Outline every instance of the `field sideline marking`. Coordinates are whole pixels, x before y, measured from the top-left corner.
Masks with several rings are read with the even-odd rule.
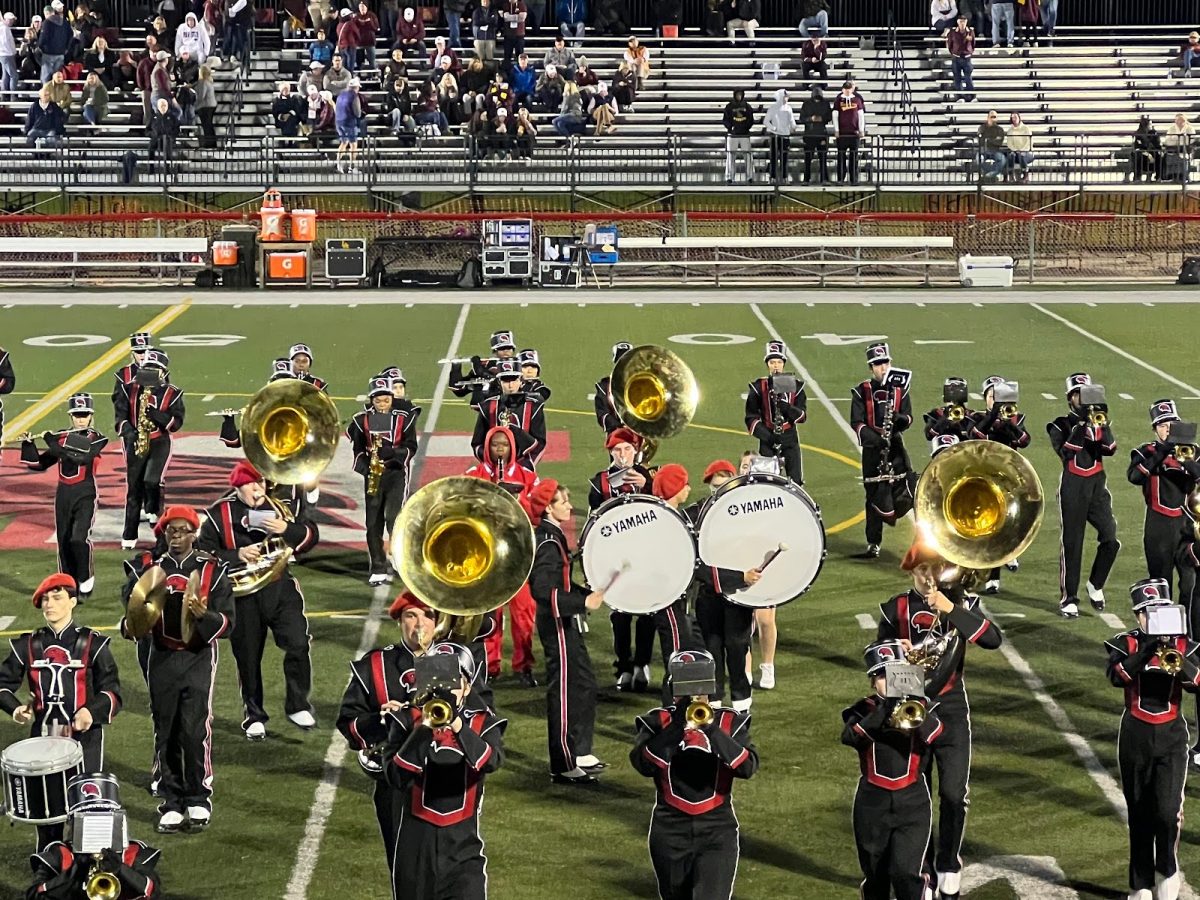
[[[118,342],[87,366],[65,380],[9,423],[7,429],[10,434],[17,435],[30,430],[72,394],[114,367],[129,351],[125,342]],[[190,301],[186,300],[164,310],[137,330],[156,333],[174,321],[190,308]]]
[[[1016,672],[1049,717],[1064,739],[1084,765],[1087,772],[1123,823],[1128,823],[1128,813],[1121,788],[1099,759],[1092,747],[1078,732],[1065,710],[1047,691],[1044,683],[1033,670],[1025,659],[1007,640],[1000,645],[999,652]],[[776,340],[782,340],[771,324],[753,303],[751,307]],[[835,418],[857,443],[849,424],[834,407],[829,406]],[[1189,900],[1195,900],[1195,893],[1185,881],[1181,886],[1180,897]]]
[[[294,865],[282,900],[305,900],[317,864],[323,838],[332,811],[348,748],[344,736],[335,728],[324,758],[324,770],[315,790],[312,804],[304,829],[304,837],[297,848]],[[355,660],[375,647],[383,611],[389,600],[389,591],[385,588],[376,590],[362,633]],[[471,305],[464,303],[453,331],[449,347],[444,357],[449,359],[457,356]],[[422,432],[426,438],[434,432],[443,404],[444,391],[436,393]],[[415,483],[419,475],[428,442],[424,440],[414,461],[410,477]],[[442,366],[437,384],[444,384],[450,376],[450,363]]]

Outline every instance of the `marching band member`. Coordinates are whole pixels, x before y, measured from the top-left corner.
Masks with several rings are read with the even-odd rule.
[[[114,394],[118,420],[117,431],[122,438],[126,464],[126,500],[121,549],[132,549],[136,546],[141,509],[145,505],[153,525],[163,504],[163,478],[171,453],[171,435],[183,426],[185,411],[183,391],[167,380],[169,360],[164,352],[151,349],[143,353],[141,364],[131,381]]]
[[[1138,626],[1107,641],[1109,678],[1114,686],[1125,689],[1125,705],[1118,734],[1118,759],[1128,814],[1130,849],[1129,878],[1131,900],[1178,900],[1181,879],[1177,852],[1180,837],[1188,755],[1188,728],[1181,710],[1182,692],[1196,693],[1200,682],[1197,652],[1200,645],[1184,636],[1163,637],[1146,634],[1150,608],[1170,604],[1170,587],[1164,578],[1150,578],[1137,581],[1129,591]],[[1178,671],[1172,671],[1163,654],[1170,649],[1179,657]]]
[[[16,388],[16,380],[10,356],[7,350],[0,346],[0,441],[2,441],[4,424],[4,410],[3,395],[10,394]]]
[[[95,477],[99,457],[109,439],[93,428],[94,408],[92,396],[86,393],[75,393],[69,397],[67,406],[72,428],[61,432],[46,432],[43,436],[47,449],[41,452],[37,450],[30,433],[23,436],[20,458],[34,471],[43,471],[56,464],[59,469],[55,497],[55,520],[59,570],[72,576],[78,585],[81,600],[87,600],[94,587],[93,548],[91,536],[97,508],[97,491]]]
[[[1009,417],[1005,415],[1000,403],[995,400],[995,388],[1005,383],[1005,379],[997,375],[990,375],[983,381],[981,390],[984,400],[984,409],[973,414],[970,438],[980,440],[988,440],[1001,443],[1015,450],[1022,450],[1029,446],[1031,437],[1026,427],[1024,414],[1019,411]],[[1000,570],[998,566],[989,571],[986,577],[985,594],[994,595],[1000,592]],[[1015,559],[1005,564],[1004,568],[1011,572],[1019,571],[1019,562]]]
[[[475,405],[497,392],[495,379],[499,363],[505,360],[514,360],[516,353],[516,345],[511,331],[497,331],[492,333],[489,343],[492,356],[485,359],[478,356],[471,356],[472,367],[470,374],[463,374],[461,363],[453,363],[448,381],[448,387],[455,396],[461,398],[471,396],[470,404]]]
[[[1171,441],[1172,424],[1180,421],[1174,401],[1164,398],[1152,404],[1149,411],[1156,440],[1136,447],[1131,453],[1127,480],[1141,487],[1146,507],[1143,536],[1143,546],[1149,578],[1165,579],[1170,585],[1174,571],[1178,569],[1178,596],[1185,604],[1191,596],[1195,580],[1194,570],[1180,552],[1191,531],[1191,521],[1185,514],[1188,494],[1200,479],[1200,461],[1178,450],[1178,445]]]
[[[1091,524],[1097,531],[1098,544],[1086,588],[1092,607],[1100,612],[1105,607],[1103,589],[1121,545],[1117,537],[1117,524],[1112,512],[1111,496],[1107,488],[1103,459],[1116,453],[1117,443],[1110,423],[1095,427],[1089,423],[1089,412],[1080,403],[1080,388],[1093,383],[1087,373],[1074,373],[1066,379],[1068,414],[1057,418],[1046,426],[1052,446],[1064,465],[1058,492],[1061,527],[1060,550],[1060,613],[1065,618],[1079,618],[1078,590],[1082,561],[1085,526]]]
[[[222,421],[219,437],[224,445],[231,448],[238,448],[242,446],[240,432],[235,420],[238,411],[233,409],[226,409],[221,411]],[[273,360],[268,384],[283,380],[296,379],[297,377],[293,370],[291,361],[281,357]]]
[[[908,651],[926,652],[926,695],[938,704],[938,715],[945,729],[932,749],[940,803],[937,842],[933,863],[942,897],[958,896],[962,863],[960,853],[965,833],[972,748],[970,710],[964,676],[967,643],[990,651],[998,648],[1004,639],[999,629],[980,611],[979,598],[957,587],[940,584],[940,576],[948,564],[930,547],[918,539],[908,551],[900,567],[911,574],[913,587],[882,604],[877,641],[900,641]],[[927,762],[927,771],[932,782],[932,763]]]
[[[166,552],[155,558],[149,551],[125,566],[130,576],[121,596],[127,609],[132,591],[143,573],[155,566],[162,568],[168,593],[159,618],[150,633],[146,674],[154,732],[155,770],[152,777],[160,797],[158,833],[204,830],[212,818],[212,699],[219,655],[217,639],[229,637],[234,625],[234,601],[224,562],[193,549],[201,522],[193,508],[184,505],[166,508],[154,531],[166,541]],[[187,589],[194,572],[199,583],[194,594]],[[130,638],[123,617],[120,632]]]
[[[711,709],[712,719],[702,723],[688,713],[691,703],[707,704],[708,696],[694,696],[672,687],[672,702],[636,718],[636,740],[629,759],[638,773],[656,780],[656,798],[647,842],[661,900],[714,900],[731,897],[740,853],[739,828],[732,802],[732,779],[753,777],[760,761],[749,734],[750,714],[727,709]],[[668,665],[676,673],[680,664],[704,661],[712,664],[712,657],[702,649],[673,653]]]
[[[230,639],[237,666],[244,711],[241,727],[250,741],[264,741],[269,717],[263,706],[262,660],[268,628],[284,654],[285,710],[288,719],[301,730],[310,730],[317,724],[309,698],[312,681],[310,637],[302,592],[295,577],[286,570],[281,577],[236,600],[237,617]],[[259,562],[266,538],[278,537],[297,554],[317,543],[318,529],[312,521],[286,521],[267,502],[267,489],[262,475],[249,463],[241,459],[231,470],[228,482],[233,490],[208,509],[195,546],[237,569]]]
[[[904,732],[891,724],[896,702],[885,699],[887,666],[904,662],[905,649],[899,641],[878,641],[868,646],[864,654],[871,693],[843,711],[842,743],[858,751],[861,772],[854,798],[852,820],[859,861],[864,877],[859,889],[862,900],[888,900],[894,895],[899,900],[927,900],[931,895],[928,875],[923,872],[923,861],[931,832],[932,806],[928,775],[930,750],[938,746],[946,731],[933,704],[928,707],[921,726]]]
[[[551,389],[541,380],[541,369],[538,351],[534,349],[522,349],[517,356],[523,381],[522,390],[526,392],[541,396],[543,404],[548,402],[552,393]]]
[[[145,358],[146,353],[154,349],[154,335],[149,332],[137,332],[129,336],[130,362],[118,369],[114,374],[114,385],[111,397],[114,409],[116,432],[120,435],[122,431],[121,424],[126,415],[122,412],[128,402],[128,394],[135,377]],[[157,511],[151,506],[151,499],[148,495],[145,499],[144,510],[146,518]]]
[[[596,682],[584,637],[587,612],[597,610],[604,602],[604,592],[585,589],[571,581],[571,553],[561,525],[571,520],[572,509],[568,490],[552,479],[542,480],[531,492],[531,518],[538,523],[535,530],[535,556],[529,580],[530,590],[537,605],[536,624],[546,662],[548,746],[552,782],[566,784],[586,784],[598,781],[587,768],[598,770],[604,767],[592,754],[596,696]],[[584,761],[596,763],[585,767]]]
[[[606,375],[595,384],[594,403],[595,414],[599,425],[608,435],[615,430],[623,425],[612,396],[610,388],[611,375]],[[614,344],[612,348],[612,359],[614,367],[623,355],[632,349],[632,343],[625,341],[621,341]]]
[[[908,378],[894,384],[887,379],[891,364],[890,351],[886,343],[873,343],[865,349],[871,377],[852,388],[850,423],[858,436],[862,451],[862,473],[864,481],[867,548],[865,558],[879,557],[884,524],[892,525],[911,510],[916,479],[901,434],[912,425],[913,418]]]
[[[945,379],[943,386],[943,405],[934,408],[924,415],[924,435],[926,440],[932,441],[936,436],[944,434],[953,434],[961,441],[969,439],[977,413],[966,406],[968,391],[966,380],[959,376],[952,376]]]
[[[782,375],[787,364],[786,349],[783,341],[767,341],[764,358],[768,375],[749,383],[745,406],[745,422],[748,433],[759,440],[759,455],[779,458],[788,477],[799,486],[803,484],[802,455],[797,427],[807,421],[807,400],[803,382],[797,382],[797,391],[780,392],[772,388],[772,377]]]
[[[309,346],[303,343],[298,343],[291,346],[289,350],[288,359],[295,377],[313,385],[323,392],[328,392],[328,382],[312,374],[311,369],[313,361],[313,353]]]
[[[511,668],[522,685],[529,688],[538,687],[533,667],[535,661],[532,647],[536,606],[526,583],[506,604],[492,613],[493,627],[484,642],[487,671],[490,678],[500,677],[503,654],[503,617],[505,606],[508,608],[512,634]],[[488,480],[503,487],[513,493],[526,511],[530,508],[530,493],[539,481],[534,473],[516,462],[514,450],[516,442],[510,428],[496,427],[489,430],[485,439],[486,452],[483,460],[467,470],[466,475]]]
[[[117,666],[109,647],[109,637],[73,622],[73,612],[78,602],[76,581],[69,574],[58,572],[43,579],[31,597],[34,607],[40,610],[47,624],[10,641],[10,653],[0,666],[0,706],[19,726],[30,725],[30,736],[64,736],[74,738],[82,747],[85,772],[101,772],[104,767],[104,726],[110,724],[123,705]],[[62,824],[38,827],[38,849],[62,838]],[[32,701],[23,705],[16,692],[27,680]]]
[[[591,478],[588,503],[591,513],[614,496],[636,493],[653,494],[653,477],[647,468],[635,461],[643,439],[627,427],[621,426],[608,434],[605,445],[610,454],[611,464],[607,469],[597,473]],[[612,627],[617,691],[646,691],[649,681],[649,669],[656,630],[653,616],[637,616],[611,609],[609,616]]]
[[[476,459],[482,460],[484,440],[488,431],[495,426],[507,427],[515,438],[517,458],[521,465],[533,470],[546,447],[547,439],[542,396],[522,391],[522,376],[515,360],[507,359],[497,363],[494,374],[500,385],[499,393],[482,399],[474,405],[478,415],[471,443]]]
[[[460,673],[459,687],[453,691],[454,718],[448,726],[432,727],[423,721],[422,708],[413,704],[393,712],[389,743],[397,749],[385,769],[385,776],[401,793],[405,808],[399,824],[392,866],[394,900],[427,900],[441,896],[458,900],[485,900],[487,892],[486,862],[479,821],[484,797],[486,776],[499,769],[503,761],[502,735],[508,722],[472,702],[471,674],[477,669],[469,650],[454,643],[438,643],[429,648],[429,655],[450,654],[458,657]]]
[[[368,397],[373,409],[358,413],[351,420],[346,430],[354,455],[353,470],[364,478],[364,511],[370,567],[369,585],[381,585],[393,581],[383,537],[394,522],[407,497],[412,460],[417,451],[416,424],[422,410],[406,400],[394,398],[392,379],[376,377],[368,385]]]

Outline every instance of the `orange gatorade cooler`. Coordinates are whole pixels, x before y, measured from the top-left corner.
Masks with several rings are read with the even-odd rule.
[[[307,209],[296,209],[291,211],[291,239],[296,242],[314,242],[317,237],[316,227],[317,221],[317,215],[315,210]]]
[[[293,280],[302,281],[306,279],[306,273],[307,255],[303,252],[278,252],[267,254],[268,264],[268,278],[273,281],[286,281]]]
[[[214,267],[231,267],[238,265],[238,243],[231,241],[215,241],[212,246],[212,258]]]
[[[286,216],[280,192],[272,188],[264,194],[263,204],[260,210],[261,223],[260,238],[261,242],[281,241],[285,239],[284,230],[284,221]]]

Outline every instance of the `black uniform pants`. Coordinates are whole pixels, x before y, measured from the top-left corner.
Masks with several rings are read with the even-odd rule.
[[[1087,478],[1063,471],[1058,492],[1061,528],[1060,551],[1060,586],[1062,599],[1078,596],[1086,524],[1097,530],[1098,545],[1088,580],[1097,589],[1103,588],[1120,548],[1116,521],[1113,515],[1110,495],[1106,485],[1105,472]]]
[[[158,792],[161,799],[159,812],[183,812],[189,807],[203,807],[211,810],[213,772],[211,762],[212,696],[217,667],[218,651],[215,642],[198,650],[172,650],[157,646],[151,646],[148,664],[148,681],[154,733],[155,757],[159,769]]]
[[[811,179],[812,159],[817,158],[819,169],[819,181],[824,182],[829,182],[828,159],[828,139],[824,137],[807,137],[803,138],[804,154],[804,181],[808,183]]]
[[[916,474],[908,470],[907,456],[902,452],[893,456],[893,471],[901,477],[891,482],[876,482],[864,483],[865,536],[868,544],[882,544],[884,525],[894,526],[897,520],[904,517],[912,508],[914,491],[917,478]],[[878,476],[882,455],[877,449],[863,448],[862,474],[864,478]]]
[[[613,647],[615,658],[613,665],[617,675],[631,673],[637,668],[649,665],[651,661],[656,627],[653,616],[636,615],[612,610],[609,616],[613,634]]]
[[[688,596],[686,594],[671,605],[655,613],[653,618],[659,638],[663,667],[661,690],[664,707],[673,701],[673,694],[670,686],[668,666],[672,655],[681,650],[703,650],[705,646],[702,636],[694,618],[687,612]]]
[[[1149,578],[1163,578],[1172,588],[1172,594],[1180,603],[1187,604],[1195,582],[1195,572],[1191,565],[1181,560],[1179,550],[1185,539],[1185,528],[1190,532],[1192,523],[1186,516],[1168,517],[1147,508],[1144,525],[1143,544]],[[1177,587],[1173,582],[1176,571],[1178,575]]]
[[[972,751],[971,727],[969,709],[965,695],[951,696],[943,699],[937,710],[943,725],[943,731],[929,749],[925,766],[925,778],[930,786],[936,786],[939,799],[939,810],[936,840],[931,829],[928,849],[926,855],[931,868],[938,873],[955,873],[961,871],[962,865],[960,854],[965,832],[969,800],[969,781]]]
[[[592,751],[597,686],[584,637],[573,619],[561,619],[539,608],[536,619],[537,630],[541,640],[546,664],[548,741],[550,770],[553,775],[576,769],[576,757],[590,755]]]
[[[71,575],[79,585],[93,576],[91,530],[93,526],[97,507],[97,497],[93,483],[75,485],[59,485],[55,496],[55,518],[58,549],[59,571]]]
[[[365,523],[371,574],[386,574],[388,570],[388,554],[383,539],[384,532],[390,530],[404,503],[406,496],[406,474],[404,470],[387,468],[381,475],[378,493],[374,495],[364,494]]]
[[[438,827],[415,817],[404,805],[402,810],[392,865],[394,900],[485,900],[487,883],[482,841],[479,835],[477,816],[451,826]]]
[[[403,806],[407,799],[404,793],[387,781],[385,777],[381,775],[375,777],[373,800],[378,823],[385,850],[387,864],[391,868],[394,859],[397,835],[403,812]]]
[[[277,645],[284,653],[283,670],[286,685],[285,712],[289,714],[312,709],[309,699],[312,680],[310,637],[303,598],[295,578],[285,574],[283,578],[252,594],[237,599],[237,615],[230,639],[237,666],[244,711],[243,730],[254,722],[266,722],[269,718],[263,706],[263,687],[261,666],[269,628]]]
[[[104,771],[104,727],[97,722],[86,732],[73,734],[74,739],[79,743],[83,752],[84,773],[98,773]],[[37,848],[39,852],[52,843],[63,840],[65,823],[36,826],[37,834]],[[42,723],[35,720],[30,737],[42,736]]]
[[[1131,890],[1154,889],[1156,872],[1165,878],[1174,875],[1178,869],[1177,847],[1180,836],[1182,804],[1187,771],[1188,733],[1182,717],[1166,725],[1155,726],[1136,719],[1126,711],[1123,715],[1118,737],[1118,757],[1124,795],[1128,806],[1130,847],[1129,882]]]
[[[923,872],[923,855],[930,836],[932,809],[929,787],[923,776],[912,785],[899,791],[892,791],[872,785],[861,778],[854,799],[852,818],[859,861],[864,877],[860,889],[863,900],[889,900],[894,889],[895,900],[923,900],[928,881]]]
[[[151,439],[146,456],[137,456],[134,452],[135,438],[126,436],[124,442],[126,469],[126,500],[122,540],[136,540],[142,508],[155,517],[161,513],[163,496],[162,483],[163,475],[171,454],[171,440],[168,436]]]
[[[649,851],[657,882],[659,896],[664,900],[727,900],[731,897],[740,853],[737,819],[729,805],[705,814],[691,816],[660,804],[655,807],[648,837]]]
[[[732,702],[747,700],[751,697],[751,682],[746,670],[746,659],[751,647],[751,633],[754,620],[754,609],[747,607],[739,606],[712,592],[706,591],[698,593],[696,603],[696,620],[706,648],[716,662],[716,692],[712,699],[724,700],[726,672],[728,672],[730,696]]]
[[[793,438],[774,445],[760,442],[760,455],[779,458],[784,472],[790,480],[799,486],[804,485],[802,456],[798,441]]]

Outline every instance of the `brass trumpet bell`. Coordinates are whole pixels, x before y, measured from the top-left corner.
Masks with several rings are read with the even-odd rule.
[[[88,900],[117,900],[121,893],[121,884],[117,877],[114,873],[99,868],[94,864],[85,886],[85,894]]]
[[[443,699],[434,698],[428,701],[422,706],[422,723],[432,727],[443,727],[448,725],[454,720],[455,711],[452,705]]]
[[[486,480],[454,475],[429,483],[410,497],[393,524],[390,551],[391,561],[405,586],[423,602],[446,617],[461,617],[459,622],[439,622],[439,630],[443,636],[450,630],[469,641],[478,630],[482,615],[509,601],[528,579],[534,556],[533,530],[528,515],[510,492]]]
[[[915,500],[915,516],[925,535],[943,558],[964,569],[990,569],[1017,558],[1031,543],[1039,530],[1044,511],[1044,497],[1040,481],[1032,465],[1015,450],[996,442],[970,441],[958,444],[939,454],[922,473],[917,485]]]
[[[698,385],[693,373],[678,355],[666,348],[653,345],[642,345],[623,354],[613,369],[610,384],[615,406],[622,422],[642,437],[656,441],[676,436],[686,428],[695,414],[699,399]]]
[[[906,698],[897,704],[890,716],[888,722],[889,726],[902,732],[911,732],[921,727],[927,716],[927,708],[925,703],[917,698]]]
[[[243,449],[247,458],[267,480],[281,484],[304,484],[314,482],[333,459],[341,430],[336,406],[325,393],[309,383],[293,379],[285,379],[267,384],[253,396],[243,412],[239,432]]]

